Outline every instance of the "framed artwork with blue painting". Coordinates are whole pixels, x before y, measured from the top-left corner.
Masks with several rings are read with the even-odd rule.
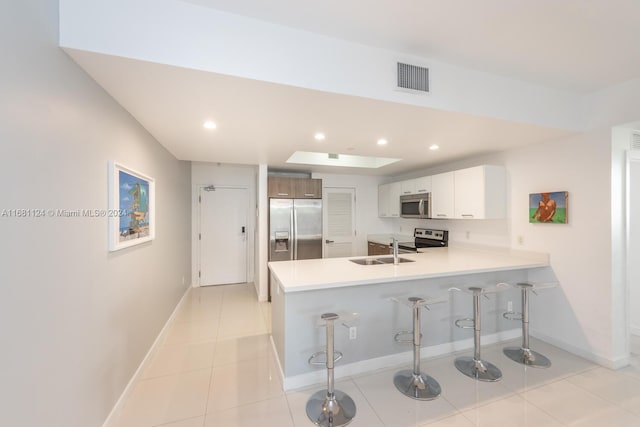
[[[155,182],[153,178],[136,171],[116,162],[109,162],[109,251],[115,251],[149,241],[155,238]]]
[[[568,192],[563,191],[557,192],[535,193],[529,194],[529,223],[547,223],[564,224],[568,223]]]

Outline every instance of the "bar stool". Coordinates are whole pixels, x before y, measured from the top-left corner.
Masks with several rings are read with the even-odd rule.
[[[530,349],[529,344],[529,316],[528,293],[530,291],[535,293],[539,289],[548,288],[556,286],[556,283],[535,284],[527,283],[518,283],[515,285],[521,289],[522,313],[512,312],[503,313],[503,317],[509,320],[522,320],[522,344],[520,348],[516,347],[507,347],[503,349],[503,353],[509,358],[514,361],[529,366],[539,368],[547,368],[551,366],[551,361],[543,355]]]
[[[480,297],[483,296],[487,298],[487,294],[494,293],[511,288],[507,283],[501,283],[497,285],[489,287],[470,287],[465,290],[457,288],[452,288],[449,290],[461,291],[472,294],[473,298],[473,318],[458,319],[454,322],[456,326],[463,329],[474,329],[474,357],[464,356],[457,357],[454,362],[457,369],[464,374],[477,380],[491,382],[498,381],[503,377],[500,369],[493,364],[481,358],[481,314]],[[467,326],[462,322],[468,322]]]
[[[413,331],[400,331],[393,337],[396,342],[413,343],[413,370],[401,370],[395,374],[393,379],[395,387],[403,394],[411,398],[418,400],[432,400],[438,397],[441,393],[441,386],[434,378],[420,371],[420,344],[422,335],[421,333],[420,312],[421,308],[429,309],[430,305],[443,302],[446,299],[425,299],[418,297],[409,297],[406,301],[396,298],[390,300],[404,304],[412,308],[413,316]],[[413,338],[407,339],[402,339],[401,336],[411,334]]]
[[[326,351],[316,352],[309,358],[308,363],[314,365],[320,365],[325,364],[327,371],[327,389],[318,391],[311,396],[307,402],[306,407],[306,413],[309,418],[315,425],[325,427],[338,427],[346,425],[355,417],[356,411],[356,407],[352,398],[344,392],[334,389],[334,363],[338,361],[342,358],[342,353],[334,350],[334,322],[340,317],[334,313],[326,313],[321,316],[326,325]],[[325,362],[317,361],[323,354],[326,358]]]

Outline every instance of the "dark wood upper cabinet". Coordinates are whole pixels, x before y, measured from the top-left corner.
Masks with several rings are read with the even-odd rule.
[[[291,178],[281,177],[268,177],[268,197],[277,198],[295,198],[295,184]]]
[[[322,179],[316,179],[293,178],[283,177],[274,177],[268,177],[268,197],[273,198],[299,198],[318,199],[322,198]]]
[[[322,179],[295,179],[295,198],[306,198],[317,199],[322,198]]]

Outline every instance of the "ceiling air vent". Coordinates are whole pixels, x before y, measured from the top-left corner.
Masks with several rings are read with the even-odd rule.
[[[632,133],[631,144],[631,150],[635,150],[640,151],[640,133]]]
[[[429,70],[428,68],[397,62],[397,86],[398,88],[427,93],[429,92]]]

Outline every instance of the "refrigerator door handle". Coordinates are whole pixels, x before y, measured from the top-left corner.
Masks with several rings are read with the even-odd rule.
[[[293,240],[292,238],[293,245],[293,249],[292,253],[293,255],[292,259],[297,261],[298,257],[298,240],[297,217],[297,211],[294,203],[291,213],[293,229]]]

